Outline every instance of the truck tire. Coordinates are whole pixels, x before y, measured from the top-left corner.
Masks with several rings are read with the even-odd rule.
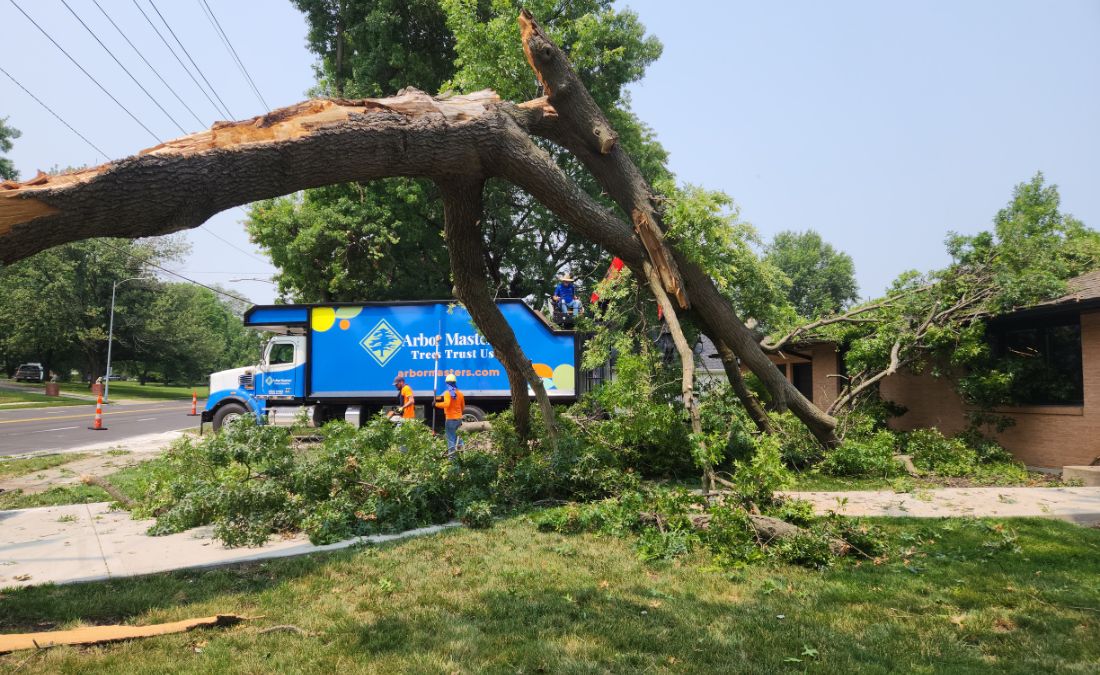
[[[244,406],[236,403],[227,403],[216,410],[212,419],[212,426],[215,432],[219,432],[223,425],[230,423],[244,416],[247,412]]]
[[[481,422],[486,420],[486,412],[482,409],[476,406],[470,405],[466,405],[463,410],[462,421],[467,423],[470,422]]]

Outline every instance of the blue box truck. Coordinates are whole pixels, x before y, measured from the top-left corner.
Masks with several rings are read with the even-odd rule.
[[[316,427],[336,418],[356,424],[398,402],[393,380],[401,374],[415,393],[418,418],[432,420],[432,403],[447,374],[455,374],[465,397],[467,421],[483,420],[485,414],[507,408],[511,398],[506,372],[464,308],[454,301],[416,301],[412,302],[373,302],[353,304],[261,305],[250,308],[243,317],[246,326],[274,334],[266,344],[261,364],[213,373],[210,378],[210,393],[201,419],[218,429],[226,422],[251,413],[259,423],[291,425],[304,413]],[[575,332],[559,330],[521,300],[498,300],[499,307],[554,402],[573,402],[581,390],[579,343]]]

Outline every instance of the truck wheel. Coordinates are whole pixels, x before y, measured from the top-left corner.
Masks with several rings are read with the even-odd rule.
[[[485,411],[476,406],[468,405],[464,407],[462,419],[463,422],[480,422],[485,421],[486,415]]]
[[[212,421],[212,427],[216,433],[225,425],[233,422],[243,417],[247,412],[243,405],[233,403],[227,403],[219,408],[214,414]]]

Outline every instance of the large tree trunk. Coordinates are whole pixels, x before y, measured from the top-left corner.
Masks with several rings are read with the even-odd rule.
[[[738,355],[744,364],[763,381],[779,410],[790,409],[823,444],[835,444],[835,420],[815,406],[781,375],[761,349],[751,332],[736,315],[730,302],[722,295],[709,276],[695,264],[668,247],[662,238],[663,226],[653,201],[653,190],[626,152],[620,147],[608,121],[568,62],[564,54],[542,31],[528,11],[524,10],[519,18],[525,52],[547,93],[546,102],[555,114],[543,114],[533,131],[564,146],[580,159],[608,194],[632,220],[650,258],[661,273],[667,291],[677,298],[682,308],[694,307],[703,323]]]
[[[493,347],[495,355],[504,366],[508,376],[516,428],[520,437],[525,440],[530,437],[530,402],[528,386],[535,392],[551,442],[556,443],[557,434],[553,410],[544,386],[519,344],[512,329],[495,303],[487,285],[479,223],[483,212],[482,201],[484,182],[481,178],[461,177],[437,180],[444,203],[445,224],[444,230],[454,282],[454,294],[464,305],[479,328]]]
[[[706,272],[667,244],[649,186],[617,142],[616,135],[564,57],[524,13],[524,49],[550,97],[515,106],[488,92],[434,99],[411,88],[387,99],[309,101],[242,122],[217,123],[211,130],[176,139],[120,161],[59,176],[41,175],[26,183],[0,183],[0,262],[10,263],[52,246],[92,237],[144,237],[199,226],[213,214],[237,205],[312,187],[395,176],[424,177],[446,182],[460,176],[498,176],[527,190],[578,233],[623,259],[640,276],[643,262],[650,260],[665,290],[683,310],[690,307],[708,333],[723,340],[764,384],[778,408],[789,407],[823,443],[832,443],[835,421],[803,397],[775,368]],[[533,132],[574,152],[628,217],[618,218],[580,189],[530,137]]]

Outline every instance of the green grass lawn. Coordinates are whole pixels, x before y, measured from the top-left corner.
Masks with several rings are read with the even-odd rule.
[[[141,384],[135,381],[115,381],[110,383],[109,394],[113,399],[140,400],[191,400],[192,391],[196,391],[200,400],[208,397],[209,389],[207,384],[195,387],[189,387],[182,385],[167,385],[156,383]],[[48,397],[42,394],[7,390],[0,390],[0,410],[6,409],[2,404],[27,402],[35,405],[5,406],[10,408],[41,407],[64,405],[87,405],[90,401],[60,397]],[[63,392],[91,395],[86,384],[72,383],[60,383]],[[44,389],[44,385],[32,383],[17,383],[22,386]]]
[[[135,381],[115,381],[110,383],[109,392],[111,396],[117,399],[141,399],[162,400],[191,399],[193,391],[197,391],[200,400],[205,399],[209,392],[209,386],[204,384],[193,388],[181,385],[166,385],[155,383],[150,383],[143,385]]]
[[[113,501],[110,495],[100,487],[80,484],[56,486],[40,493],[30,494],[23,494],[21,490],[13,490],[0,493],[0,510],[6,510],[59,505]],[[153,462],[159,461],[155,459],[122,469],[105,477],[127,496],[134,498],[139,497],[141,479],[148,474]],[[2,477],[6,462],[0,462],[0,477]],[[24,473],[50,468],[49,465],[23,472]],[[78,460],[86,455],[64,455]],[[8,460],[12,461],[33,461],[31,460]]]
[[[63,397],[54,397],[41,394],[26,392],[19,392],[5,389],[0,391],[0,410],[79,405],[87,405],[88,401]]]
[[[12,478],[49,469],[89,457],[87,453],[66,453],[64,454],[52,454],[18,459],[0,458],[0,478]]]
[[[627,539],[541,534],[522,516],[485,531],[462,530],[383,546],[212,570],[171,573],[99,583],[7,590],[0,597],[0,631],[11,632],[111,623],[145,624],[230,612],[261,618],[236,626],[81,649],[65,647],[0,656],[0,671],[85,673],[176,672],[415,673],[782,672],[1096,672],[1100,655],[1100,532],[1049,520],[981,521],[882,520],[899,549],[880,565],[845,563],[824,572],[784,566],[721,570],[698,557],[657,565],[640,563]],[[289,623],[307,634],[260,631]]]

